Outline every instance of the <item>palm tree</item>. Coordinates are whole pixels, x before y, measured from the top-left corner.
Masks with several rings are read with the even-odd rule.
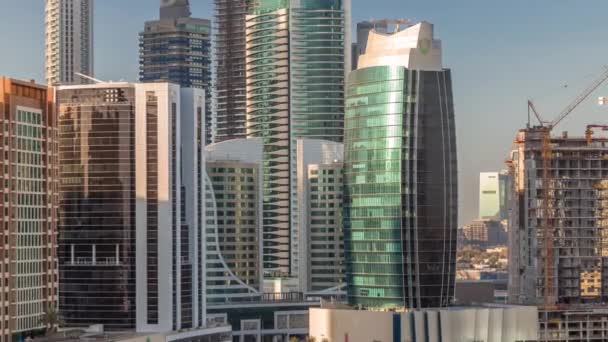
[[[63,324],[63,321],[60,315],[54,306],[51,306],[45,311],[43,316],[41,317],[40,322],[42,324],[46,327],[46,336],[50,335],[56,332],[59,326]]]

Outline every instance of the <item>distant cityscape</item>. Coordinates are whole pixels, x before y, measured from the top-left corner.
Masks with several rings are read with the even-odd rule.
[[[388,11],[394,18],[351,23],[356,2],[348,0],[214,0],[214,18],[196,18],[188,0],[160,0],[159,16],[143,23],[139,41],[139,81],[104,81],[95,76],[94,42],[94,0],[45,0],[45,66],[45,85],[0,76],[0,179],[3,185],[0,214],[0,342],[41,341],[203,342],[582,341],[608,341],[608,138],[600,135],[608,126],[593,123],[581,136],[555,135],[551,131],[608,79],[605,70],[555,118],[546,120],[529,100],[527,121],[515,135],[503,169],[479,173],[478,218],[458,227],[458,155],[456,134],[458,98],[454,96],[451,70],[443,63],[444,49],[432,23],[411,21]]]

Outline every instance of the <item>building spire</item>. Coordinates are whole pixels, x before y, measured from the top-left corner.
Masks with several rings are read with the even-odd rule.
[[[170,19],[186,17],[190,17],[191,14],[190,9],[189,0],[160,0],[160,19]]]

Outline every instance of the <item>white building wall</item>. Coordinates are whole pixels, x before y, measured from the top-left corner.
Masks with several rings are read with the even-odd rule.
[[[93,8],[94,4],[93,0],[46,0],[45,13],[45,71],[47,84],[54,85],[59,84],[63,85],[89,83],[73,73],[79,72],[89,76],[94,75],[93,28]]]
[[[172,311],[164,308],[173,308],[173,294],[173,248],[179,245],[179,241],[173,241],[172,230],[172,216],[180,213],[173,213],[172,206],[172,182],[177,180],[171,179],[172,159],[171,104],[178,101],[179,87],[164,83],[136,84],[136,197],[136,253],[137,257],[136,266],[136,297],[137,307],[136,312],[137,330],[142,332],[171,331],[173,327]],[[157,144],[158,182],[157,186],[158,196],[158,281],[159,320],[157,325],[148,325],[147,320],[147,206],[146,124],[146,92],[153,92],[158,98]]]
[[[503,342],[526,341],[533,341],[538,340],[538,311],[536,307],[530,306],[490,306],[442,309],[431,309],[399,313],[394,312],[363,311],[348,309],[327,309],[311,308],[309,313],[310,329],[310,336],[319,341],[327,340],[332,341],[344,341],[347,337],[349,342],[367,342],[371,341],[386,342],[393,342],[400,337],[400,341],[458,342],[465,341]],[[401,336],[394,336],[393,331],[400,331]]]

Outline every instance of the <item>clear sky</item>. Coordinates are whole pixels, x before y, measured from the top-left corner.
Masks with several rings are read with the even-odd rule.
[[[552,118],[608,65],[608,19],[608,2],[604,0],[393,0],[353,0],[353,22],[361,20],[398,17],[429,21],[435,24],[436,36],[443,41],[445,67],[452,68],[456,112],[460,184],[460,222],[463,223],[477,216],[478,172],[501,169],[517,129],[523,127],[526,121],[526,98],[534,98],[540,111],[548,118]],[[95,59],[96,77],[108,80],[135,80],[137,76],[138,50],[138,34],[145,20],[157,18],[159,0],[95,0]],[[43,81],[44,0],[0,0],[0,75]],[[556,130],[570,130],[570,135],[582,135],[587,122],[608,122],[608,109],[596,106],[596,96],[608,94],[608,86],[603,86]],[[191,0],[194,16],[212,17],[212,0]]]

